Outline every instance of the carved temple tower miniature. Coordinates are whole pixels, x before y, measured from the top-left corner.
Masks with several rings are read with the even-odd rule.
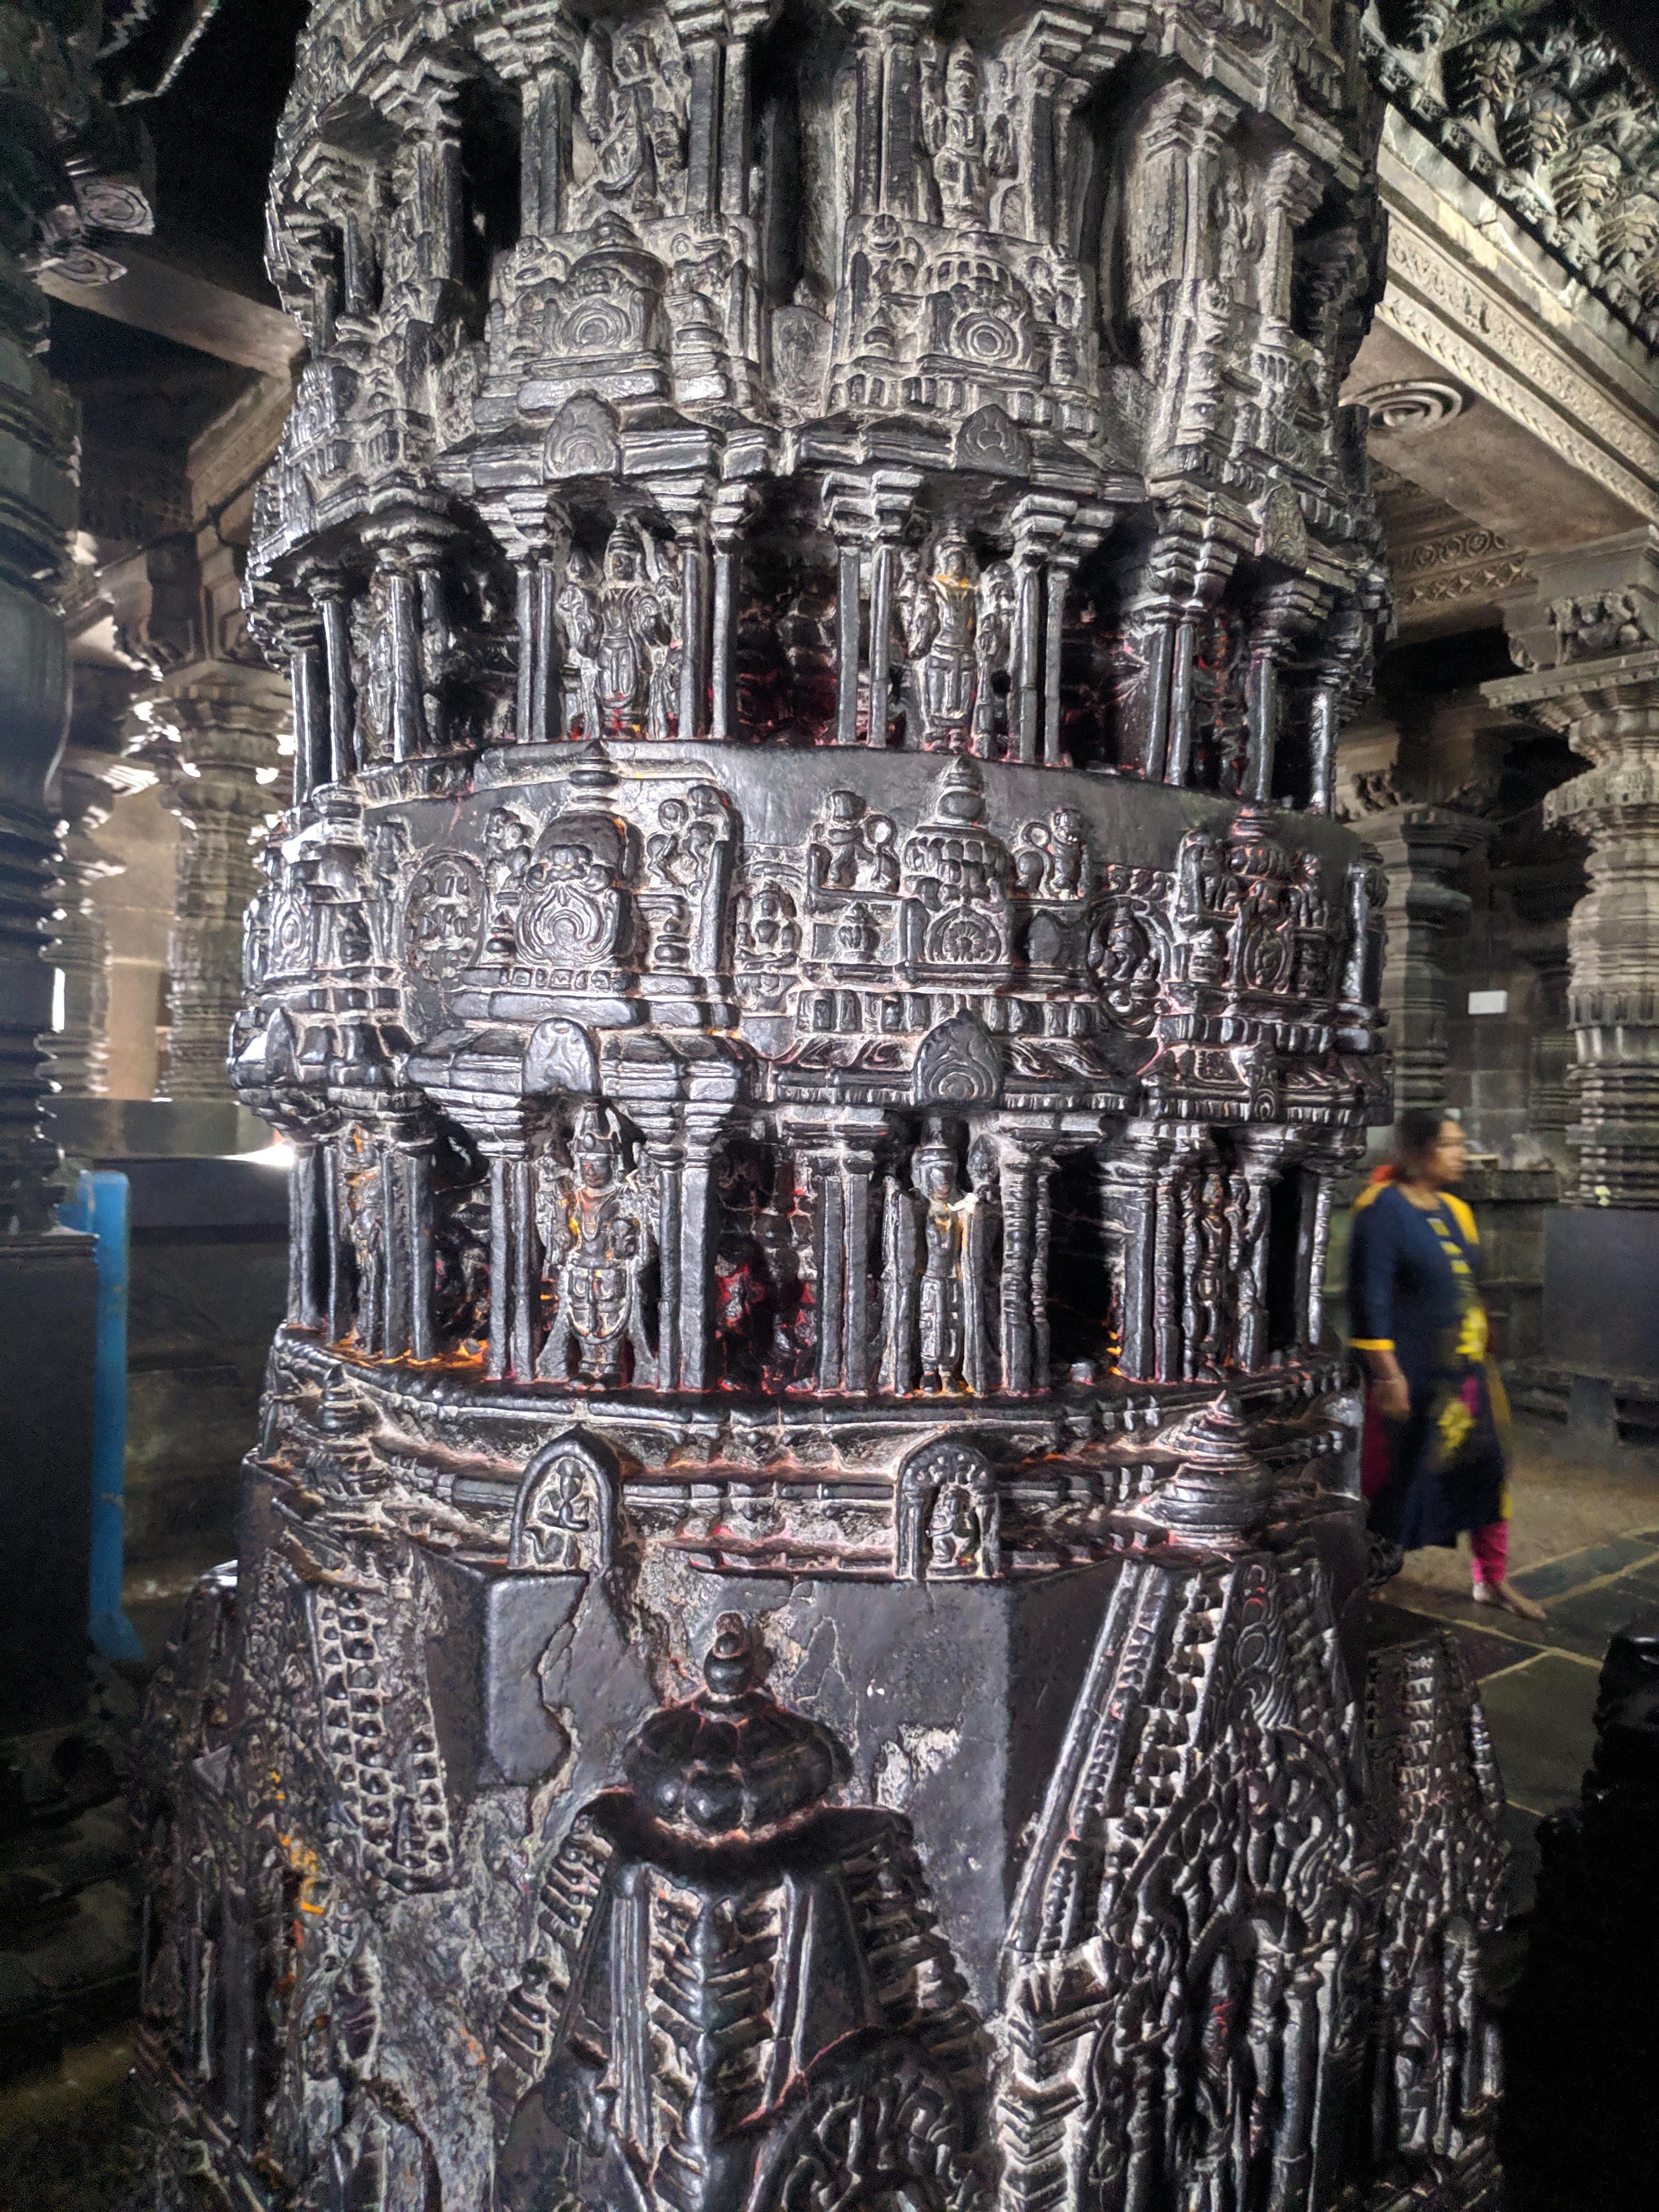
[[[1380,866],[1331,817],[1334,744],[1387,614],[1358,417],[1334,401],[1381,281],[1373,106],[1341,0],[994,5],[957,21],[923,0],[575,8],[541,0],[319,0],[304,38],[272,187],[271,265],[311,349],[249,564],[252,625],[293,684],[295,778],[250,920],[234,1082],[294,1146],[291,1299],[245,1482],[241,1560],[197,1593],[150,1709],[140,1789],[156,1931],[145,1978],[146,2203],[377,2207],[383,2212],[1298,2206],[1490,2203],[1494,2067],[1468,1962],[1499,1891],[1496,1789],[1467,1676],[1437,1645],[1366,1675],[1353,1402],[1322,1324],[1332,1193],[1385,1103]]]

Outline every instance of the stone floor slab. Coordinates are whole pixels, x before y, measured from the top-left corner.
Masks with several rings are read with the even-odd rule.
[[[1591,1757],[1598,1668],[1564,1651],[1551,1650],[1486,1678],[1480,1686],[1482,1700],[1509,1801],[1517,1808],[1539,1816],[1577,1802],[1583,1774]]]
[[[1516,1573],[1512,1578],[1516,1587],[1541,1602],[1656,1558],[1659,1545],[1653,1532],[1648,1531],[1592,1546]]]

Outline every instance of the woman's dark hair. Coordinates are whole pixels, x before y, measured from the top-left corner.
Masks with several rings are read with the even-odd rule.
[[[1439,1142],[1441,1131],[1454,1117],[1445,1113],[1425,1108],[1407,1109],[1396,1120],[1394,1131],[1394,1150],[1397,1162],[1414,1164],[1425,1159]]]

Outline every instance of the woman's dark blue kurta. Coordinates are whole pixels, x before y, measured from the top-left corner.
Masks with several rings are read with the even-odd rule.
[[[1358,1350],[1393,1349],[1408,1387],[1411,1411],[1404,1422],[1382,1421],[1388,1462],[1386,1479],[1370,1495],[1370,1526],[1407,1551],[1429,1545],[1453,1546],[1460,1531],[1480,1528],[1504,1517],[1504,1460],[1485,1364],[1485,1326],[1475,1289],[1477,1235],[1468,1207],[1443,1194],[1433,1214],[1419,1208],[1395,1186],[1386,1183],[1366,1191],[1356,1208],[1350,1249],[1349,1293],[1352,1341]]]

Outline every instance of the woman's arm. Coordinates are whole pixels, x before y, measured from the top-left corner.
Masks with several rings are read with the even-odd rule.
[[[1379,1412],[1388,1418],[1404,1420],[1410,1412],[1409,1389],[1396,1354],[1394,1330],[1394,1290],[1398,1255],[1393,1218],[1396,1208],[1378,1200],[1362,1208],[1355,1216],[1350,1248],[1349,1300],[1353,1348],[1363,1356],[1372,1379],[1372,1395]]]

